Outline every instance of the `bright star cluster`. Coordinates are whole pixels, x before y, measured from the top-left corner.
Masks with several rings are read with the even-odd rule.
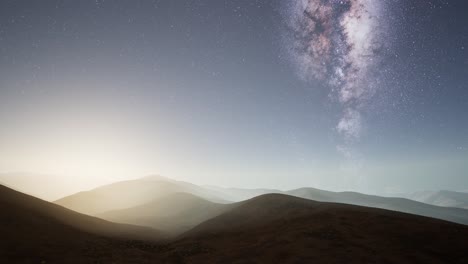
[[[290,3],[284,15],[287,27],[285,32],[284,44],[302,79],[307,80],[319,80],[325,82],[330,89],[330,96],[342,106],[342,114],[336,125],[336,130],[343,138],[343,145],[338,146],[338,151],[347,153],[347,146],[360,138],[363,127],[362,109],[366,107],[367,102],[379,89],[378,80],[380,80],[377,70],[380,63],[391,48],[391,40],[389,42],[387,16],[384,12],[387,5],[382,1],[360,0],[303,0]]]

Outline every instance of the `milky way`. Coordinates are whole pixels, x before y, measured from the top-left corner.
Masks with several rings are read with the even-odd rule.
[[[323,81],[330,90],[330,97],[342,106],[342,114],[334,130],[341,136],[343,142],[336,148],[345,155],[349,155],[348,146],[360,139],[363,128],[363,121],[362,112],[370,98],[375,94],[379,87],[377,79],[379,65],[389,47],[387,24],[384,17],[385,4],[380,1],[368,0],[300,0],[288,4],[287,9],[284,15],[286,23],[285,37],[284,45],[297,69],[301,78],[307,81],[318,80]]]

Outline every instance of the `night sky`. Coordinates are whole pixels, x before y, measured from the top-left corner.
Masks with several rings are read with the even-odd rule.
[[[76,1],[72,0],[36,1],[2,0],[0,4],[0,172],[24,171],[77,177],[122,179],[139,177],[154,173],[196,183],[244,187],[269,187],[285,189],[304,186],[335,190],[355,190],[368,193],[387,194],[439,189],[468,190],[468,28],[468,1],[404,0],[375,1],[367,0],[248,0]]]

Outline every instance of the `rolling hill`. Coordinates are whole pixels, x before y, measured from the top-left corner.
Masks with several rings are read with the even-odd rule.
[[[340,203],[364,206],[391,210],[436,218],[457,223],[468,225],[468,210],[457,208],[443,207],[431,205],[403,198],[384,197],[364,194],[353,192],[333,192],[310,188],[302,188],[285,192],[285,194],[317,201]]]
[[[208,190],[193,184],[172,180],[159,176],[152,176],[139,179],[119,182],[104,186],[88,191],[80,192],[55,201],[56,204],[60,205],[79,212],[91,215],[95,215],[115,210],[125,209],[149,203],[159,198],[175,193],[183,192],[193,194],[213,202],[226,202],[218,196],[215,191]]]
[[[106,236],[142,239],[157,239],[161,238],[159,231],[150,228],[131,225],[126,225],[109,222],[104,220],[79,213],[25,194],[13,190],[7,187],[0,185],[0,201],[3,220],[4,219],[12,218],[11,214],[18,212],[18,217],[22,217],[29,213],[32,217],[45,218],[60,222],[63,225],[67,225],[85,232]]]
[[[255,189],[243,188],[230,188],[208,185],[202,187],[212,190],[213,190],[219,193],[221,197],[222,197],[226,200],[236,202],[246,200],[260,195],[272,193],[282,193],[284,192],[279,190],[273,189],[259,188]]]
[[[172,236],[180,234],[201,223],[230,209],[232,205],[226,204],[222,204],[211,202],[191,194],[187,193],[174,193],[155,200],[149,203],[134,207],[125,209],[106,212],[96,216],[111,221],[152,227],[161,230]]]
[[[466,245],[468,241],[468,227],[440,220],[392,211],[351,205],[319,202],[281,194],[267,194],[230,205],[216,204],[225,210],[172,240],[156,242],[137,240],[133,238],[157,238],[160,234],[152,230],[133,226],[116,224],[81,214],[7,188],[0,185],[0,231],[2,235],[0,242],[0,263],[65,263],[106,263],[467,263]],[[178,194],[170,195],[145,205],[168,211],[167,215],[174,217],[188,216],[191,208],[209,208],[215,204],[189,194]],[[143,209],[138,207],[129,210]]]
[[[150,241],[161,239],[161,233],[149,228],[113,223],[100,219],[75,212],[62,207],[16,191],[0,185],[0,232],[2,236],[0,243],[0,263],[63,263],[66,258],[66,263],[87,263],[97,260],[108,262],[114,261],[124,263],[130,263],[136,259],[142,262],[146,259],[150,259],[151,254],[142,249],[154,246]]]
[[[466,243],[468,243],[468,227],[461,225],[434,219],[386,210],[341,204],[317,202],[301,198],[278,194],[267,194],[240,203],[228,211],[201,224],[184,234],[176,241],[172,243],[170,253],[183,263],[308,263],[467,263]]]
[[[459,208],[468,209],[468,193],[464,192],[459,192],[443,190],[441,191],[425,191],[413,193],[405,197],[417,201],[433,205],[447,207],[455,207]]]
[[[303,188],[285,191],[270,189],[258,189],[226,188],[211,186],[200,186],[186,182],[172,180],[161,176],[150,176],[141,179],[119,182],[97,188],[90,191],[81,192],[58,200],[55,203],[73,210],[90,215],[98,215],[112,211],[127,209],[140,206],[154,202],[160,198],[177,193],[187,193],[215,203],[227,203],[227,201],[239,201],[269,193],[280,193],[317,201],[350,204],[391,210],[431,217],[468,225],[468,209],[437,206],[402,198],[384,197],[351,192],[334,192],[321,190],[313,188]],[[141,217],[136,213],[133,218],[122,221],[134,223],[144,218],[148,219],[147,214]],[[140,207],[137,211],[142,211]],[[162,223],[158,220],[154,222]]]
[[[354,192],[335,192],[306,187],[287,191],[271,189],[254,189],[232,188],[225,188],[212,186],[205,187],[211,189],[223,194],[222,198],[234,201],[240,201],[261,195],[271,193],[276,193],[285,194],[307,199],[324,202],[331,202],[372,207],[397,211],[440,219],[468,225],[468,198],[467,193],[446,191],[432,192],[428,195],[427,192],[417,197],[411,196],[406,198],[392,197],[385,197],[365,194]]]

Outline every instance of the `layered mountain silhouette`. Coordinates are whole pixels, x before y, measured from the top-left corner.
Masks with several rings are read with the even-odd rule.
[[[438,206],[451,207],[456,207],[466,209],[468,209],[468,192],[459,192],[443,190],[441,191],[428,191],[416,192],[405,196],[413,200],[421,202]]]
[[[420,216],[386,210],[343,204],[319,202],[283,194],[264,194],[248,200],[230,204],[215,203],[188,193],[167,194],[147,203],[126,209],[104,213],[108,217],[123,219],[125,212],[135,217],[144,213],[149,219],[143,218],[141,222],[164,228],[173,228],[167,219],[184,218],[173,226],[187,226],[200,222],[185,232],[169,239],[154,229],[128,225],[116,224],[75,212],[0,185],[1,224],[0,263],[222,263],[244,262],[253,263],[466,263],[466,244],[468,240],[468,226]],[[152,220],[159,219],[160,225]],[[137,221],[131,218],[129,222]]]
[[[253,198],[254,197],[265,194],[274,193],[282,193],[284,192],[279,190],[273,189],[259,188],[255,189],[241,188],[228,188],[216,186],[212,186],[206,185],[208,186],[202,186],[208,189],[213,190],[219,193],[225,199],[231,201],[241,201]]]
[[[431,217],[468,225],[468,209],[436,206],[403,198],[384,197],[351,192],[334,192],[321,190],[313,188],[303,188],[287,191],[283,191],[271,189],[254,189],[228,188],[200,186],[181,181],[176,181],[160,176],[151,176],[135,180],[119,182],[69,196],[56,201],[57,204],[82,213],[102,216],[111,220],[124,223],[141,224],[144,218],[145,224],[149,221],[143,206],[152,203],[147,209],[158,204],[157,199],[176,193],[188,193],[211,202],[223,204],[248,199],[260,195],[270,193],[280,193],[317,201],[350,204],[391,210]],[[106,214],[110,211],[118,211],[123,209],[135,212],[145,212],[140,215],[135,213],[130,217],[117,217],[127,215],[125,211]],[[161,219],[153,219],[155,223],[161,223]],[[140,207],[135,209],[131,207]],[[159,206],[165,202],[161,202]]]
[[[462,263],[466,261],[467,226],[460,225],[434,219],[386,210],[341,204],[317,202],[305,199],[279,194],[266,194],[240,203],[228,211],[199,225],[181,236],[172,246],[183,253],[184,248],[199,248],[199,253],[187,256],[184,260],[191,263],[220,263],[226,261],[241,262],[247,259],[255,259],[255,263]]]
[[[169,235],[175,235],[180,234],[201,223],[230,209],[234,205],[216,203],[209,201],[188,193],[174,193],[148,203],[142,205],[120,210],[109,211],[96,216],[112,221],[153,227],[154,228],[164,230]]]
[[[119,182],[104,186],[88,191],[80,192],[76,194],[59,199],[55,203],[73,210],[83,213],[93,215],[101,214],[113,210],[125,209],[151,202],[158,198],[171,194],[182,192],[190,193],[214,202],[226,202],[214,191],[208,190],[199,186],[185,182],[171,180],[167,178],[159,176],[152,176],[139,179]]]
[[[226,194],[223,198],[238,201],[252,198],[262,194],[275,193],[285,194],[317,201],[350,204],[398,211],[441,219],[458,223],[468,224],[468,211],[463,209],[468,209],[468,197],[467,193],[444,191],[435,192],[423,198],[421,197],[408,196],[408,198],[375,196],[354,192],[336,192],[328,191],[312,188],[302,188],[286,191],[271,189],[257,189],[225,188],[208,186],[207,188]]]
[[[325,202],[331,202],[365,206],[391,210],[414,214],[424,216],[436,218],[463,224],[468,224],[468,210],[459,208],[441,207],[419,202],[404,198],[384,197],[364,194],[353,192],[333,192],[320,190],[312,188],[302,188],[286,192],[286,194],[313,200]]]

